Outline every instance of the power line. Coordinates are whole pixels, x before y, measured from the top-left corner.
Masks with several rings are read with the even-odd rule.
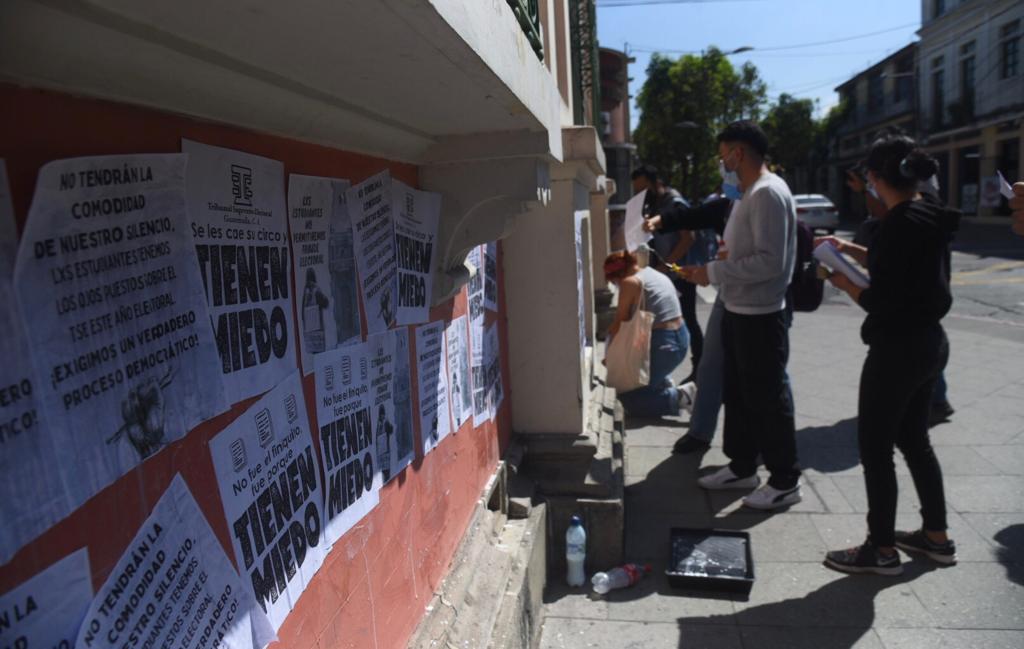
[[[915,22],[877,31],[824,41],[787,45],[765,47],[759,46],[753,46],[753,51],[755,55],[760,52],[769,52],[820,46],[867,38],[904,29],[919,25]],[[653,53],[654,52],[674,54],[702,54],[700,50],[677,50],[662,48],[653,48],[642,46],[631,46],[631,50],[641,52]]]
[[[748,2],[762,2],[765,0],[596,0],[596,6],[599,8],[607,7],[608,8],[652,5],[669,4],[712,4],[725,3]]]

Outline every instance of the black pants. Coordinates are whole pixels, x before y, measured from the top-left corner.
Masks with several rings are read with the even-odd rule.
[[[949,356],[948,342],[942,327],[935,325],[926,331],[871,344],[864,364],[860,384],[858,412],[858,441],[865,479],[869,513],[867,519],[871,539],[878,546],[893,546],[898,490],[893,458],[894,447],[899,448],[910,470],[920,503],[924,529],[943,532],[947,527],[942,472],[929,440],[928,421],[934,386]]]
[[[680,294],[680,300],[684,322],[689,334],[692,365],[691,375],[695,378],[702,354],[704,336],[697,315],[696,309],[697,293],[695,284],[686,281],[675,284]]]
[[[785,311],[762,315],[744,315],[733,313],[726,309],[723,316],[722,331],[724,354],[724,404],[725,408],[724,451],[731,461],[730,468],[737,476],[748,476],[756,473],[758,453],[771,473],[769,484],[778,489],[789,489],[796,485],[800,476],[796,450],[794,411],[791,393],[786,384],[786,366],[789,354],[788,319]]]

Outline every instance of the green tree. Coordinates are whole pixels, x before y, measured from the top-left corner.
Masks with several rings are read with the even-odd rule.
[[[737,70],[720,50],[712,48],[702,55],[688,55],[674,60],[659,54],[653,56],[647,68],[647,78],[637,98],[641,115],[634,137],[642,162],[656,165],[668,183],[693,198],[699,198],[718,187],[716,134],[726,124],[740,118],[758,119],[765,101],[766,85],[760,78],[756,67],[748,62]]]
[[[799,99],[787,94],[781,94],[777,103],[770,107],[761,125],[768,137],[771,161],[776,172],[783,176],[791,186],[802,184],[803,177],[797,178],[802,173],[807,173],[811,165],[811,156],[817,137],[818,125],[814,118],[815,103],[809,99]]]

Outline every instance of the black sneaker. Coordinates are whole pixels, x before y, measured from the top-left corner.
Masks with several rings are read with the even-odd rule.
[[[928,424],[930,428],[947,421],[956,412],[948,401],[942,401],[944,402],[931,404]]]
[[[922,554],[936,562],[945,565],[954,565],[957,561],[955,542],[948,540],[944,543],[935,543],[929,539],[922,529],[911,532],[897,531],[895,535],[895,546],[909,553]]]
[[[710,443],[695,437],[689,435],[685,435],[676,441],[673,446],[672,453],[685,455],[695,453],[702,453],[707,451],[710,447]]]
[[[898,553],[895,553],[891,556],[883,556],[869,540],[860,546],[843,550],[827,552],[824,565],[840,572],[856,574],[876,574],[888,576],[897,576],[902,574],[903,570]]]

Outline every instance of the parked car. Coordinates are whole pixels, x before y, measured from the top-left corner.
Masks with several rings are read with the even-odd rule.
[[[802,194],[794,196],[797,207],[797,218],[813,230],[822,230],[829,234],[833,234],[839,225],[839,218],[837,209],[830,199],[820,194]]]

